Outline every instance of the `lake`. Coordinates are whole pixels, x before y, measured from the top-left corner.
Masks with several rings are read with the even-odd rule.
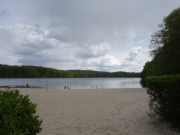
[[[71,87],[71,89],[97,89],[116,88],[142,88],[142,86],[140,84],[140,78],[27,78],[23,78],[19,79],[0,79],[0,86],[24,86],[24,88],[27,84],[31,87],[35,87],[46,88],[48,84],[48,88],[57,88],[64,89],[64,85],[65,86]]]

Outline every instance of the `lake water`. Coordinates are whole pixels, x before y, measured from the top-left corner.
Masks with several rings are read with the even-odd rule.
[[[22,79],[0,79],[0,86],[26,86],[27,83],[29,86],[36,87],[46,88],[48,83],[48,88],[58,88],[63,89],[65,85],[66,86],[71,87],[71,89],[97,89],[116,88],[139,88],[143,87],[140,84],[140,78],[50,78],[28,78]]]

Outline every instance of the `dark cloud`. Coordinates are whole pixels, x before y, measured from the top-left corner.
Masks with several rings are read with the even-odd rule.
[[[117,70],[132,71],[141,71],[144,64],[149,58],[146,50],[147,50],[151,34],[157,30],[157,25],[162,22],[163,17],[166,16],[175,8],[180,4],[179,0],[170,1],[166,0],[151,1],[147,0],[136,0],[132,1],[122,0],[55,0],[51,1],[47,0],[25,0],[5,0],[7,1],[0,0],[0,44],[1,48],[0,55],[0,63],[25,65],[38,65],[64,69],[88,69],[113,71]],[[3,57],[4,53],[9,57]]]

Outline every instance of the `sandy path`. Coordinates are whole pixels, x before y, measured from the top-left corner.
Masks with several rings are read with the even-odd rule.
[[[48,93],[45,89],[21,89],[21,93],[25,94],[29,94],[32,101],[38,103],[38,109],[37,113],[40,115],[43,120],[43,131],[38,135],[176,135],[180,134],[180,133],[175,132],[166,124],[162,122],[158,123],[150,119],[147,114],[148,110],[148,97],[145,89],[124,89],[90,90],[60,90],[50,89]]]

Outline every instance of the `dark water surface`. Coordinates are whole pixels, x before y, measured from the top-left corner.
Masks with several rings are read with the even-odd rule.
[[[70,87],[73,89],[97,89],[116,88],[142,88],[140,84],[140,78],[50,78],[52,79],[48,78],[22,78],[20,79],[0,79],[0,86],[24,86],[24,88],[27,84],[31,87],[37,87],[46,88],[48,83],[48,88],[58,88],[63,89],[65,85],[66,86]]]

